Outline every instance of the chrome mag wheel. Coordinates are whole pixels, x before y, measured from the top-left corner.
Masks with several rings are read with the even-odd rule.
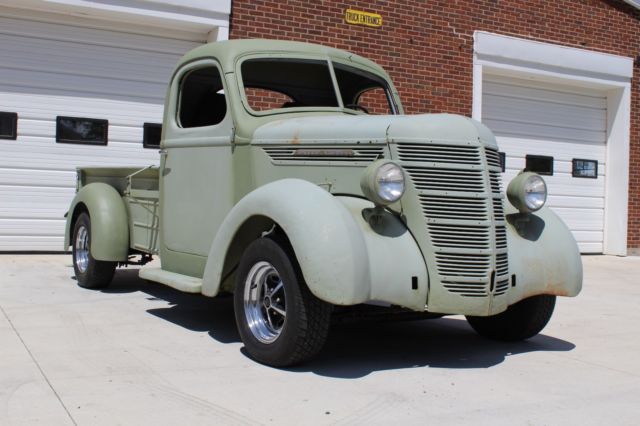
[[[77,231],[75,245],[75,249],[74,254],[75,258],[75,262],[79,271],[83,273],[87,271],[89,260],[89,234],[85,226],[81,225]]]
[[[265,261],[260,261],[253,265],[246,278],[243,297],[244,305],[244,311],[249,329],[257,340],[265,344],[270,344],[276,341],[284,328],[286,320],[286,297],[284,285],[278,272],[273,265]]]

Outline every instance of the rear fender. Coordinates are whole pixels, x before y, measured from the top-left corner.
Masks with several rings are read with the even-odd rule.
[[[129,235],[127,210],[121,196],[116,189],[107,184],[98,182],[89,184],[81,188],[73,199],[67,216],[64,246],[65,250],[70,246],[74,224],[80,211],[84,209],[89,213],[91,224],[91,254],[94,259],[102,261],[126,261],[129,250]]]

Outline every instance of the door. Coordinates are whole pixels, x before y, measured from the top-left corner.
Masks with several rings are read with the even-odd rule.
[[[178,268],[164,268],[172,261],[168,258],[176,254],[186,254],[202,258],[197,269],[202,268],[217,229],[233,205],[232,188],[232,145],[233,123],[225,95],[224,84],[218,64],[211,59],[192,63],[180,70],[172,82],[168,110],[165,114],[165,133],[163,141],[161,188],[163,260],[163,268],[193,275],[198,275],[193,271]]]

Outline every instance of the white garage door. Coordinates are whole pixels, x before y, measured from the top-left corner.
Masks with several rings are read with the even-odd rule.
[[[548,205],[562,217],[572,231],[583,253],[601,253],[603,248],[604,206],[606,166],[605,162],[606,118],[606,99],[603,93],[580,88],[495,76],[485,76],[483,83],[482,120],[496,134],[500,150],[506,153],[505,185],[526,165],[526,156],[553,156],[553,175],[544,176],[548,186],[549,196]],[[572,163],[574,159],[597,160],[597,178],[572,177]]]
[[[155,164],[159,160],[157,149],[142,149],[143,122],[160,123],[168,78],[179,57],[199,43],[194,41],[138,35],[129,33],[35,21],[0,16],[0,111],[17,113],[17,140],[0,139],[0,251],[47,250],[62,250],[65,213],[74,194],[76,166],[134,166]],[[107,146],[56,143],[56,116],[82,117],[108,120],[108,142]]]

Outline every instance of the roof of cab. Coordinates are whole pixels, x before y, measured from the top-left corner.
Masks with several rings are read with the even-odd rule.
[[[212,57],[217,59],[225,72],[233,72],[236,59],[242,56],[250,54],[271,53],[308,54],[324,56],[349,61],[372,68],[386,75],[382,67],[370,60],[347,51],[316,44],[300,42],[260,39],[246,39],[242,40],[229,40],[210,43],[197,47],[185,54],[179,62],[177,68],[186,63],[203,58]]]

